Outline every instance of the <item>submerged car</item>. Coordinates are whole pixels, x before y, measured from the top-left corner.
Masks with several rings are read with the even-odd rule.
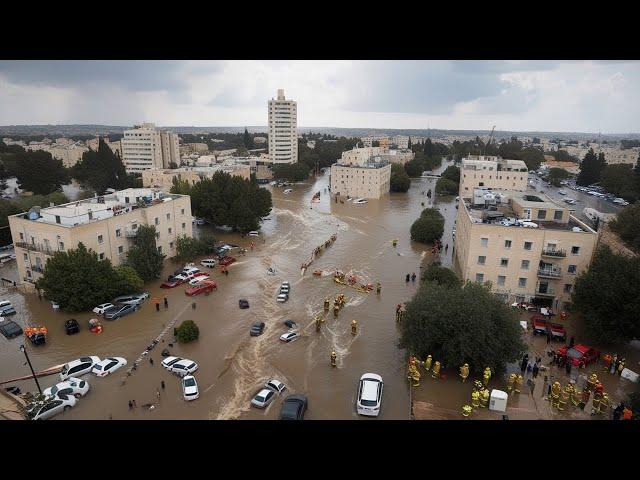
[[[69,377],[66,381],[60,382],[55,385],[44,390],[43,393],[46,396],[71,395],[78,398],[87,394],[90,388],[88,382],[74,377]]]
[[[383,385],[382,377],[374,373],[366,373],[361,376],[359,383],[356,408],[359,415],[370,416],[378,416],[380,412],[381,400],[382,399]]]
[[[104,314],[104,318],[110,320],[114,320],[134,312],[139,309],[139,305],[122,304],[124,305],[117,305],[107,310]]]
[[[280,340],[287,343],[292,341],[300,337],[300,333],[293,331],[295,332],[288,332],[280,336]]]
[[[113,301],[114,304],[129,305],[140,305],[143,301],[149,297],[149,293],[138,293],[140,294],[124,295],[115,298]]]
[[[66,321],[64,325],[66,334],[69,335],[79,333],[79,326],[78,322],[74,319],[70,319]]]
[[[276,392],[270,389],[264,388],[257,393],[251,401],[251,406],[258,408],[266,408],[276,396]]]
[[[163,288],[174,288],[184,283],[184,280],[173,277],[173,278],[162,283],[160,287]]]
[[[280,381],[276,379],[272,379],[268,381],[263,385],[267,388],[271,389],[276,392],[276,393],[281,394],[286,388],[285,384]]]
[[[303,420],[308,404],[307,396],[300,394],[295,394],[289,396],[285,399],[281,408],[279,419],[282,420]]]
[[[225,255],[220,259],[219,264],[221,266],[228,266],[235,262],[236,262],[236,258],[235,258],[231,256],[227,256]]]
[[[102,360],[97,356],[85,356],[67,363],[63,366],[59,376],[60,380],[64,381],[72,377],[77,377],[89,373],[95,364],[99,363]]]
[[[35,420],[42,420],[47,419],[66,411],[76,405],[77,401],[76,397],[71,395],[64,395],[60,396],[56,396],[42,404],[38,404],[28,407],[27,408],[27,414],[30,419]]]
[[[241,309],[245,309],[249,308],[249,304],[248,300],[244,299],[240,299],[239,302],[239,308]]]
[[[289,295],[286,293],[281,293],[276,297],[277,302],[282,303],[286,302],[289,298]]]
[[[190,401],[195,400],[199,398],[199,391],[197,383],[195,377],[191,375],[187,375],[182,378],[182,383],[183,397],[185,401]]]
[[[288,319],[283,322],[285,326],[286,326],[289,328],[296,328],[297,324],[292,320]]]
[[[98,377],[103,377],[108,375],[114,372],[123,366],[127,365],[126,359],[121,357],[108,357],[94,365],[91,371]]]
[[[265,326],[265,322],[256,322],[251,326],[250,331],[250,336],[258,336],[262,334],[264,330]]]
[[[162,362],[162,366],[171,372],[176,374],[181,377],[194,373],[198,369],[198,365],[191,360],[178,357],[171,356],[165,358]]]
[[[0,301],[0,316],[7,316],[11,315],[16,314],[16,310],[15,309],[9,301]]]
[[[213,268],[216,266],[217,262],[215,259],[204,259],[200,262],[202,266],[209,268]]]

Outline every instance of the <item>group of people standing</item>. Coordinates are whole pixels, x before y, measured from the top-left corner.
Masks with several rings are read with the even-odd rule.
[[[540,368],[542,364],[542,357],[536,357],[535,360],[530,360],[528,354],[525,354],[522,359],[520,364],[522,375],[525,376],[531,373],[533,378],[537,378]]]
[[[408,282],[410,281],[414,283],[415,283],[416,277],[417,277],[415,272],[410,275],[411,274],[407,273],[405,279],[406,283],[410,283]]]

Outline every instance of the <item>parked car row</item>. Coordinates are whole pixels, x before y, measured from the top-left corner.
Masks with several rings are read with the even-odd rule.
[[[289,298],[290,290],[290,283],[287,281],[281,283],[281,285],[276,299],[278,303],[282,303],[286,302]]]
[[[114,320],[134,312],[138,310],[143,302],[150,296],[148,292],[137,293],[139,294],[125,295],[117,297],[111,302],[106,302],[95,307],[92,311],[98,315],[103,315],[105,319]]]

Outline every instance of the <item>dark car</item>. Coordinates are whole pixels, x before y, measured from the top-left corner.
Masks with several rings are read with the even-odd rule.
[[[23,329],[15,322],[10,320],[6,320],[0,323],[0,332],[8,339],[16,337],[23,334]]]
[[[134,305],[117,305],[105,311],[104,316],[105,319],[114,320],[131,313],[135,312],[140,306]]]
[[[65,322],[64,326],[67,335],[71,335],[74,334],[79,333],[80,328],[78,322],[74,319],[70,319],[66,321]]]
[[[294,394],[289,396],[284,401],[280,413],[280,420],[303,420],[307,407],[308,401],[306,396],[301,394]]]
[[[249,304],[248,300],[244,299],[240,299],[239,302],[239,308],[241,309],[245,309],[249,308]]]
[[[256,322],[251,326],[250,333],[251,336],[258,336],[262,334],[264,330],[265,326],[265,322]]]
[[[285,320],[283,323],[289,328],[296,328],[297,325],[296,324],[294,321],[289,319],[290,320]]]
[[[28,337],[32,344],[35,345],[42,345],[46,343],[46,336],[42,333],[34,333]]]

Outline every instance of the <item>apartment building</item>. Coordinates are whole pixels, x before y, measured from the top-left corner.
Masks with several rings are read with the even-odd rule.
[[[220,164],[218,165],[199,167],[184,167],[176,169],[158,169],[146,170],[142,172],[142,179],[144,187],[160,188],[163,192],[168,193],[173,185],[173,179],[177,177],[190,183],[194,184],[205,178],[211,178],[217,172],[223,172],[249,180],[251,173],[251,167],[247,164]]]
[[[508,190],[494,190],[490,192],[478,189],[471,195],[462,190],[456,222],[454,265],[457,272],[464,281],[491,282],[492,290],[506,302],[528,301],[543,306],[550,306],[555,309],[563,309],[569,301],[576,277],[588,268],[592,260],[599,236],[594,230],[571,214],[570,209],[556,203],[543,194]]]
[[[394,137],[393,138],[393,144],[395,144],[398,149],[408,149],[409,140],[409,136],[406,136],[398,135]]]
[[[142,123],[144,124],[134,126],[134,129],[125,131],[121,141],[122,149],[122,159],[127,173],[139,173],[145,170],[155,168],[168,168],[172,162],[180,164],[179,144],[179,140],[177,135],[169,131],[157,130],[153,123]]]
[[[176,238],[180,235],[192,236],[192,220],[190,196],[166,194],[158,189],[140,188],[121,190],[109,195],[101,196],[48,208],[33,207],[30,211],[10,216],[9,224],[13,238],[19,275],[19,282],[32,287],[44,271],[47,259],[57,251],[73,250],[81,243],[98,254],[100,259],[109,259],[116,266],[124,262],[135,237],[138,227],[142,225],[154,225],[156,229],[156,245],[159,251],[169,257],[176,255]]]
[[[268,105],[268,129],[269,161],[274,164],[293,163],[297,163],[298,159],[297,104],[295,101],[285,99],[284,89],[278,89],[277,94],[277,98],[269,100]]]
[[[390,188],[391,164],[379,155],[372,154],[372,151],[377,151],[377,147],[365,148],[343,152],[341,160],[331,166],[330,175],[330,190],[333,195],[337,195],[373,199],[377,199],[388,193]]]
[[[57,143],[33,142],[23,148],[29,151],[37,151],[39,150],[49,152],[53,158],[61,160],[65,167],[72,167],[81,160],[84,153],[89,149],[80,142],[70,142],[64,141],[69,139],[60,139],[64,142],[62,144]]]
[[[500,189],[521,191],[525,191],[528,187],[528,171],[525,162],[518,160],[512,160],[504,159],[494,156],[484,156],[471,155],[461,160],[460,185],[459,189],[460,196],[472,194],[474,189],[478,187],[483,187],[491,189]]]
[[[185,146],[187,151],[191,153],[204,153],[208,151],[209,149],[207,143],[187,143],[183,145]]]

